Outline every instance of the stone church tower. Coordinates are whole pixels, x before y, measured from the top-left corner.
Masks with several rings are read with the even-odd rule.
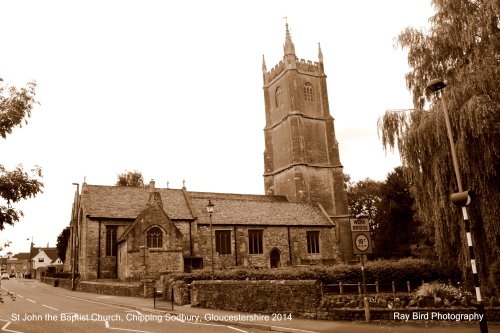
[[[344,188],[343,167],[340,162],[338,144],[335,137],[334,120],[330,114],[322,51],[319,45],[318,62],[307,61],[297,58],[287,23],[283,59],[268,72],[264,60],[262,66],[264,88],[266,123],[265,132],[264,172],[265,192],[269,195],[285,195],[289,201],[321,205],[331,218],[345,218],[347,214],[347,199]]]

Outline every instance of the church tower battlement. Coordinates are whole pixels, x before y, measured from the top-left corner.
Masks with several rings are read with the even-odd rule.
[[[265,133],[264,172],[265,193],[271,195],[285,195],[289,201],[303,203],[320,204],[330,217],[345,217],[347,213],[347,199],[344,187],[343,167],[340,161],[338,144],[335,137],[334,120],[330,114],[322,50],[318,43],[318,61],[308,61],[297,58],[288,23],[286,27],[283,59],[268,72],[264,58],[262,62],[263,84],[266,120]]]

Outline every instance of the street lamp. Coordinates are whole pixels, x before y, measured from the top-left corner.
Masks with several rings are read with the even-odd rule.
[[[209,200],[207,206],[206,206],[208,214],[209,214],[210,226],[210,240],[211,260],[211,275],[212,281],[214,278],[214,262],[213,249],[212,222],[212,215],[214,208],[214,204]]]
[[[441,101],[444,114],[448,138],[449,139],[453,165],[458,187],[458,193],[451,194],[451,202],[462,208],[462,211],[467,240],[468,244],[472,270],[478,308],[478,313],[483,315],[482,319],[480,322],[480,333],[487,333],[488,329],[484,306],[481,296],[480,287],[480,283],[476,265],[476,261],[470,228],[470,222],[468,216],[466,206],[471,202],[470,191],[463,191],[462,183],[455,146],[451,129],[449,117],[444,99],[441,91]],[[427,85],[427,90],[428,90],[437,94],[448,85],[443,80],[437,79],[432,79]]]

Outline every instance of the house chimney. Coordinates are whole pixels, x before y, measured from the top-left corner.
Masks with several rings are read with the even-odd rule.
[[[149,183],[149,188],[150,192],[153,192],[155,189],[155,183],[154,179],[151,179]]]

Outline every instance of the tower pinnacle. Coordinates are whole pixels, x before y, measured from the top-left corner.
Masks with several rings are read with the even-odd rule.
[[[323,56],[320,43],[318,41],[318,56],[319,62],[323,62]]]
[[[286,22],[286,35],[284,47],[284,55],[291,55],[295,56],[295,48],[293,43],[291,37],[289,29],[288,22]]]

